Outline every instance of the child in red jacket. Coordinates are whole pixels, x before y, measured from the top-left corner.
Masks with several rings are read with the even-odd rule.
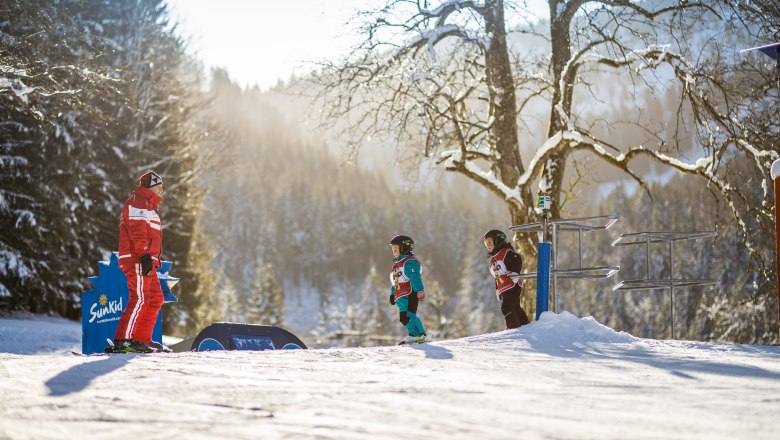
[[[489,267],[496,283],[496,295],[501,304],[501,310],[504,317],[507,329],[513,329],[529,323],[529,318],[520,303],[522,284],[519,275],[522,271],[522,257],[514,251],[512,244],[508,242],[505,234],[499,230],[490,230],[482,237],[489,254]]]

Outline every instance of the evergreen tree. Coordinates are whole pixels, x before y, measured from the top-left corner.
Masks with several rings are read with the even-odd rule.
[[[279,326],[283,325],[284,321],[284,293],[281,287],[272,265],[268,264],[262,264],[257,267],[255,276],[246,306],[245,318],[247,322],[266,325]]]
[[[395,341],[395,329],[398,324],[397,315],[397,309],[389,304],[389,282],[387,277],[377,269],[376,264],[372,263],[368,272],[364,280],[359,303],[364,306],[365,316],[364,322],[365,326],[364,330],[367,334],[369,339],[373,337],[375,343]]]
[[[245,322],[246,311],[245,306],[242,301],[232,282],[224,277],[216,285],[216,296],[220,298],[221,313],[220,320],[228,322]]]
[[[78,317],[79,293],[87,288],[87,277],[95,274],[96,262],[117,248],[117,214],[143,171],[153,167],[165,178],[168,197],[163,207],[166,235],[164,258],[173,260],[182,291],[180,312],[165,315],[168,320],[183,325],[205,307],[207,298],[199,289],[199,276],[208,279],[208,250],[197,235],[202,191],[192,184],[202,155],[200,137],[210,125],[197,122],[196,110],[201,103],[197,73],[179,38],[174,35],[164,2],[153,0],[130,2],[105,0],[5,2],[0,6],[0,15],[10,18],[0,26],[0,64],[7,67],[0,74],[0,105],[10,119],[0,124],[3,140],[0,144],[0,226],[14,234],[3,234],[0,243],[0,295],[6,307]]]
[[[97,25],[79,14],[88,4],[74,1],[52,2],[4,2],[0,14],[10,19],[2,24],[0,43],[0,64],[5,66],[0,78],[1,105],[7,118],[1,125],[3,140],[0,149],[0,223],[5,231],[15,231],[0,238],[0,282],[7,287],[0,288],[0,297],[5,296],[9,308],[21,308],[36,312],[54,312],[65,316],[78,317],[79,294],[99,255],[108,249],[108,233],[104,223],[106,207],[112,203],[115,187],[105,176],[115,155],[108,146],[110,137],[106,109],[120,96],[105,67],[96,58],[101,48],[100,43],[92,40]]]
[[[419,303],[418,312],[426,328],[427,333],[437,338],[449,338],[456,335],[453,330],[455,326],[453,320],[449,318],[450,314],[448,308],[448,299],[440,284],[435,278],[431,278],[431,281],[427,281],[425,289],[426,296],[424,300]]]

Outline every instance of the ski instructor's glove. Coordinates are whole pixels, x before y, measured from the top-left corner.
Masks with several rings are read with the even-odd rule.
[[[416,293],[418,300],[423,300],[425,297],[425,292],[423,291],[418,291],[420,292],[416,292]]]
[[[148,276],[151,272],[153,268],[152,258],[150,254],[145,254],[140,257],[141,271],[144,276]]]
[[[391,306],[396,304],[395,300],[394,295],[391,294],[389,298],[389,302]]]

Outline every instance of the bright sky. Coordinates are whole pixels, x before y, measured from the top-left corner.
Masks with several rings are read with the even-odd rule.
[[[274,86],[279,79],[286,80],[294,73],[305,73],[312,69],[306,62],[343,56],[357,40],[353,28],[345,24],[352,18],[357,7],[366,4],[365,0],[168,0],[174,18],[180,21],[180,30],[183,36],[190,36],[190,46],[208,67],[225,67],[233,80],[244,86],[257,85],[264,89]]]
[[[190,46],[208,67],[225,67],[232,79],[243,86],[257,85],[264,89],[274,86],[279,79],[286,80],[293,74],[306,74],[312,69],[311,61],[342,58],[360,39],[354,25],[348,23],[358,9],[370,9],[378,3],[371,0],[167,0],[174,18],[180,22],[180,32],[190,40]],[[526,4],[537,14],[545,14],[547,7],[543,0],[526,0],[520,3]]]

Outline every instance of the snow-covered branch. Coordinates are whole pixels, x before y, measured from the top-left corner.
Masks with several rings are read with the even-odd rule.
[[[437,163],[442,165],[446,170],[460,173],[476,181],[502,199],[511,204],[519,209],[525,207],[525,202],[522,198],[518,187],[510,187],[504,184],[492,170],[486,171],[482,169],[474,162],[474,158],[464,157],[462,149],[452,150],[442,152]]]

